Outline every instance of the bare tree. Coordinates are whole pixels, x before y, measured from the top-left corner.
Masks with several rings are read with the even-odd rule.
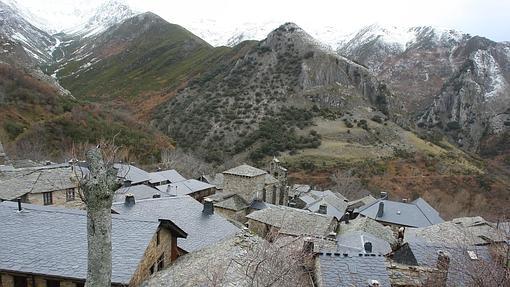
[[[338,170],[333,174],[331,175],[331,179],[334,183],[332,190],[340,193],[348,199],[351,200],[363,197],[370,194],[365,188],[360,178],[356,177],[352,168],[348,170]]]
[[[285,236],[283,237],[277,234],[269,234],[267,239],[256,245],[240,259],[234,261],[244,273],[248,282],[247,286],[310,286],[312,282],[310,272],[313,260],[313,254],[309,251],[303,249],[304,238],[300,237],[291,237]]]
[[[111,229],[112,229],[111,210],[114,192],[119,185],[117,179],[117,173],[113,166],[117,149],[113,144],[109,145],[104,143],[97,147],[89,149],[86,153],[86,157],[89,171],[79,178],[80,184],[79,194],[86,206],[87,212],[87,230],[88,252],[88,267],[86,285],[92,287],[102,287],[111,286],[112,262]]]
[[[162,151],[161,156],[162,164],[164,168],[170,168],[175,169],[182,173],[187,177],[196,178],[202,175],[206,174],[210,174],[213,170],[212,166],[195,156],[180,149],[177,148],[173,150],[168,150]]]
[[[158,273],[142,286],[154,287],[187,286],[201,286],[214,287],[218,286],[263,287],[275,286],[282,287],[304,287],[313,286],[312,275],[313,255],[309,248],[304,248],[304,237],[293,237],[274,235],[266,240],[248,232],[241,232],[235,236],[212,245],[197,252],[193,252],[181,257],[172,265],[168,269]]]

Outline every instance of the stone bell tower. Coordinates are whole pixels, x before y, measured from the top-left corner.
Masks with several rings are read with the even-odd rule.
[[[277,195],[278,193],[277,199],[274,201],[282,205],[287,205],[288,201],[288,192],[289,188],[288,183],[288,170],[282,166],[280,161],[275,157],[274,157],[269,164],[269,172],[272,176],[278,180],[278,185],[273,187],[278,190]]]

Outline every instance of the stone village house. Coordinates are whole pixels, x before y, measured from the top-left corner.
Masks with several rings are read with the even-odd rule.
[[[5,180],[0,181],[0,201],[14,201],[21,197],[22,202],[39,205],[53,205],[71,207],[79,206],[81,202],[78,192],[78,176],[70,165],[65,164],[54,165],[30,168],[15,169],[6,173]]]
[[[246,222],[245,216],[251,212],[257,210],[264,208],[269,205],[288,205],[288,191],[287,170],[281,166],[279,160],[275,158],[269,163],[269,172],[244,164],[225,171],[220,176],[216,175],[214,178],[221,178],[222,182],[215,182],[222,187],[222,190],[208,197],[214,201],[215,210],[220,214],[232,220],[240,222]]]
[[[12,202],[2,202],[0,206],[0,240],[1,244],[0,253],[0,287],[77,287],[84,286],[87,273],[87,216],[84,211],[26,204],[19,204]],[[177,256],[177,238],[184,238],[188,235],[170,220],[133,219],[117,215],[112,215],[112,286],[138,286],[152,274],[168,266]]]

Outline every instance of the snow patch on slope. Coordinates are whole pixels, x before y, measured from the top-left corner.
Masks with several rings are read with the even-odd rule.
[[[135,16],[135,12],[129,7],[125,1],[114,0],[110,0],[103,3],[98,7],[96,9],[92,16],[85,21],[71,28],[64,31],[66,34],[79,35],[82,37],[90,37],[105,31],[112,26],[119,23],[128,18]]]
[[[470,57],[475,65],[475,73],[480,79],[484,79],[485,81],[486,90],[484,96],[486,100],[490,99],[497,96],[501,94],[505,91],[508,86],[508,84],[503,76],[502,71],[498,64],[491,54],[487,51],[483,50],[478,50]]]

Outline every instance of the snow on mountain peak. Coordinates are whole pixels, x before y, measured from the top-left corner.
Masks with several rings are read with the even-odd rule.
[[[84,37],[87,37],[98,34],[104,31],[110,27],[116,24],[121,22],[126,19],[136,15],[136,14],[128,5],[125,1],[114,0],[110,0],[103,3],[96,9],[94,14],[86,21],[77,25],[72,28],[65,31],[66,33],[71,34],[78,34]]]

